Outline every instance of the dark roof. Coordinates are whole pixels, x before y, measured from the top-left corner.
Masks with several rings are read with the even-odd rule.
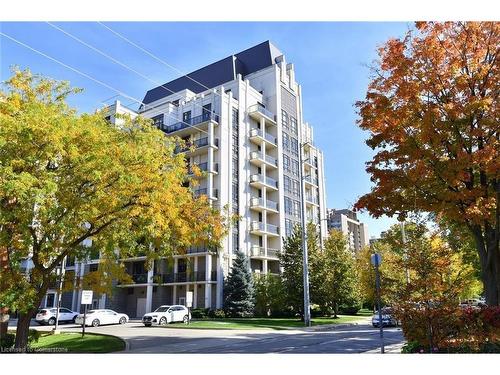
[[[198,93],[217,86],[235,79],[238,73],[244,76],[265,68],[275,63],[275,59],[282,54],[269,40],[262,43],[213,63],[148,91],[144,98],[143,103],[148,104],[177,92],[187,89],[195,93]]]

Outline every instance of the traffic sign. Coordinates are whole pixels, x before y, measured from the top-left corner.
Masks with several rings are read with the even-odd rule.
[[[81,304],[87,305],[88,304],[92,304],[93,295],[93,291],[91,290],[83,290],[82,293]]]
[[[382,258],[380,254],[376,253],[371,255],[371,261],[372,265],[377,266],[379,266],[381,264],[382,260]]]
[[[186,291],[186,306],[188,307],[192,307],[193,299],[193,293],[192,291],[188,291],[187,293]]]

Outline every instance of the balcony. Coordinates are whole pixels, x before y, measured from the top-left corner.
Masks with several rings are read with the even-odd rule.
[[[318,177],[313,177],[310,175],[305,175],[304,178],[305,182],[313,186],[317,187],[319,184],[319,182]]]
[[[264,223],[256,221],[255,221],[251,223],[251,233],[261,235],[275,236],[279,236],[279,229],[277,226],[270,224],[265,225]]]
[[[257,121],[259,121],[263,118],[266,123],[267,124],[272,125],[276,125],[276,116],[270,111],[266,109],[263,105],[258,103],[258,104],[253,105],[248,108],[248,115]]]
[[[252,198],[250,202],[250,208],[260,212],[266,210],[272,211],[277,213],[278,211],[278,203],[270,200],[265,200],[262,198]]]
[[[277,249],[267,248],[267,252],[264,247],[260,247],[260,246],[255,245],[251,247],[251,252],[250,256],[253,258],[265,259],[269,259],[278,260],[279,258],[279,250]]]
[[[319,205],[319,200],[317,196],[314,196],[306,195],[306,204]]]
[[[206,188],[202,188],[194,191],[193,193],[195,197],[199,197],[203,195],[207,196],[208,194],[208,189]],[[209,199],[214,200],[218,199],[219,195],[218,193],[218,189],[212,189],[212,193],[211,196],[208,197]]]
[[[311,168],[317,168],[318,166],[317,158],[316,160],[313,160],[311,156],[310,155],[306,155],[304,159],[304,161],[305,165]]]
[[[277,168],[278,166],[278,160],[266,154],[265,157],[262,152],[256,151],[252,151],[250,154],[250,162],[255,165],[260,167],[264,165],[265,165],[269,166],[273,168]]]
[[[182,132],[183,134],[193,129],[198,129],[205,128],[205,124],[211,121],[215,124],[219,124],[219,116],[211,112],[207,112],[199,116],[194,117],[188,120],[175,123],[171,125],[163,125],[161,128],[165,133],[170,134],[175,134],[180,136]]]
[[[277,138],[274,136],[257,128],[253,128],[250,132],[250,140],[259,145],[260,145],[263,140],[267,145],[269,145],[275,147],[277,147]]]
[[[250,176],[250,185],[261,188],[263,187],[268,188],[272,190],[278,190],[278,182],[275,180],[269,177],[265,177],[259,174],[255,174]]]
[[[198,154],[205,150],[205,148],[211,147],[217,149],[219,144],[218,138],[214,139],[214,144],[209,144],[208,137],[198,139],[194,140],[188,143],[184,146],[176,146],[174,150],[174,154],[182,153],[184,152],[188,152],[192,155]]]
[[[218,173],[219,169],[219,164],[217,163],[213,163],[213,168],[212,166],[209,171],[209,167],[209,163],[207,162],[203,162],[205,163],[193,164],[198,167],[201,172],[207,172],[205,173],[200,174],[202,175],[196,176],[194,174],[193,167],[192,165],[188,165],[188,175],[191,176],[198,178],[202,178],[206,176],[206,173]]]

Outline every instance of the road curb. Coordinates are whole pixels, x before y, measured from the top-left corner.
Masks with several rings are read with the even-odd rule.
[[[328,324],[302,328],[302,330],[311,331],[329,331],[339,329],[347,328],[360,325],[357,322],[355,323],[348,323],[332,324]]]
[[[407,343],[405,342],[400,342],[400,343],[384,346],[384,350],[386,354],[401,354],[401,351],[402,347]],[[380,352],[380,348],[376,348],[378,349],[374,349],[367,351],[363,352],[363,354],[381,354]]]

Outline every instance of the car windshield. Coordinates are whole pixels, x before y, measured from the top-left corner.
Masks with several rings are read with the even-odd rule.
[[[95,310],[91,310],[86,313],[88,314],[92,314],[98,312]]]
[[[158,307],[155,311],[156,312],[166,312],[169,308],[171,306],[162,306]]]

